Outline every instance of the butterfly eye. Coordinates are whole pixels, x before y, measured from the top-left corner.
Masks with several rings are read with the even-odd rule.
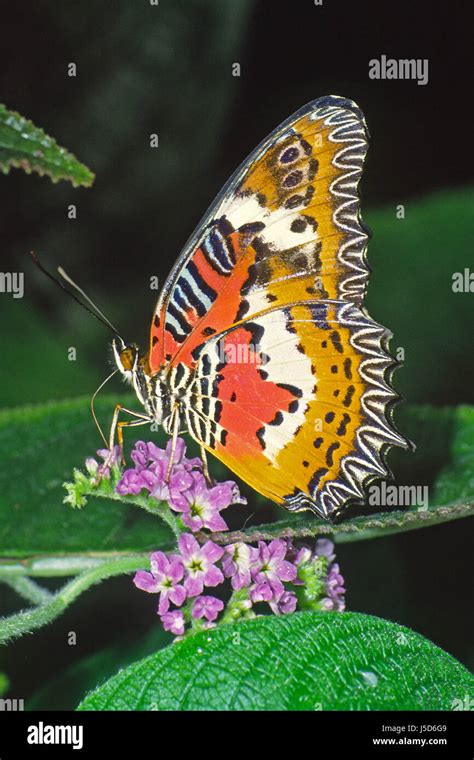
[[[131,371],[134,367],[136,355],[136,349],[132,347],[125,347],[120,353],[120,359],[122,366],[125,371]]]

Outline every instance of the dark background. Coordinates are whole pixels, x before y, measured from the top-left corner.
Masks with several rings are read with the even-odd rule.
[[[0,299],[1,340],[0,399],[7,406],[91,393],[107,373],[109,335],[32,268],[25,253],[34,248],[51,269],[60,264],[89,292],[125,336],[146,344],[155,294],[149,290],[149,277],[156,274],[162,282],[187,238],[228,176],[260,140],[290,113],[312,99],[331,93],[353,98],[365,112],[372,138],[362,188],[364,216],[375,234],[368,255],[374,271],[367,299],[371,315],[394,330],[394,347],[403,346],[407,356],[395,382],[410,403],[453,404],[474,402],[472,343],[472,294],[452,294],[451,274],[472,264],[472,169],[468,148],[472,133],[471,89],[466,78],[472,64],[472,31],[462,2],[341,2],[326,0],[321,8],[306,0],[277,3],[260,0],[161,0],[157,8],[146,1],[1,3],[0,100],[44,129],[97,173],[93,189],[78,189],[15,170],[1,179],[1,258],[3,271],[25,271],[26,291],[24,300]],[[469,641],[469,593],[465,590],[470,536],[463,525],[452,524],[410,534],[340,547],[339,556],[347,581],[349,609],[374,613],[409,625],[467,663],[473,661]],[[149,598],[134,592],[128,579],[116,579],[89,593],[53,625],[12,646],[8,670],[17,697],[28,697],[69,665],[108,646],[127,649],[127,641],[141,641],[155,623]],[[420,87],[415,81],[370,80],[368,60],[381,57],[429,59],[429,84]],[[77,698],[69,680],[50,691],[41,706],[68,707]],[[65,631],[78,631],[78,647],[64,646]],[[78,363],[67,362],[67,347],[77,347]],[[67,205],[77,205],[77,220],[67,220]],[[150,133],[159,133],[159,149],[149,148]],[[77,78],[66,76],[69,62],[77,63]],[[406,220],[396,219],[397,204],[405,205]],[[241,63],[241,77],[232,77],[232,63]],[[156,642],[153,638],[138,651],[151,651]],[[91,451],[96,445],[91,423]]]

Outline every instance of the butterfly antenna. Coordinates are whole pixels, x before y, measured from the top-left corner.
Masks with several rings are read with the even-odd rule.
[[[101,437],[104,442],[106,448],[109,449],[109,443],[106,438],[103,432],[95,412],[94,404],[96,398],[98,394],[105,385],[118,371],[118,369],[116,369],[104,380],[96,390],[93,395],[90,403],[91,413],[94,421]]]
[[[37,268],[71,297],[84,309],[112,331],[117,338],[123,343],[125,343],[119,333],[113,325],[98,308],[87,295],[66,273],[61,267],[58,267],[58,271],[61,277],[70,285],[81,294],[86,301],[93,308],[91,308],[80,300],[75,293],[68,289],[63,282],[50,273],[42,264],[36,252],[31,251],[30,255]]]
[[[86,293],[81,289],[79,285],[72,280],[62,267],[58,267],[58,272],[63,279],[70,285],[78,291],[86,301],[95,311],[98,315],[109,327],[116,335],[119,335],[118,331],[110,321],[103,313]]]

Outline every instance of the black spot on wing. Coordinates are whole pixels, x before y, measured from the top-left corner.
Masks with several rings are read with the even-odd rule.
[[[349,407],[352,401],[353,396],[355,391],[355,387],[352,385],[350,385],[347,390],[346,394],[342,402],[344,406]]]
[[[349,414],[348,413],[344,413],[342,419],[336,432],[336,435],[341,436],[345,435],[348,423],[350,422],[351,418]]]
[[[326,463],[328,467],[332,467],[333,465],[333,455],[336,450],[340,447],[340,443],[338,442],[333,442],[328,448],[326,454]]]
[[[339,333],[335,330],[330,333],[330,338],[333,345],[336,351],[340,353],[343,353],[343,349]]]

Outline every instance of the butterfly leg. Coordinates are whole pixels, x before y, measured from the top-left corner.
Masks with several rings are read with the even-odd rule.
[[[203,471],[206,481],[206,482],[209,487],[215,484],[210,474],[208,464],[207,453],[205,448],[201,444],[200,449],[201,453],[201,457],[203,464]]]
[[[173,408],[171,421],[172,441],[169,461],[165,478],[165,483],[168,483],[170,478],[174,460],[176,448],[177,440],[179,433],[180,425],[180,421],[179,406],[178,404]]]
[[[123,427],[127,427],[143,425],[152,421],[149,417],[145,415],[126,408],[120,404],[116,404],[112,420],[109,437],[109,451],[112,452],[115,444],[115,438],[117,435],[117,440],[122,452],[122,465],[125,464],[123,452]],[[134,420],[119,422],[118,419],[121,411],[135,418]]]

